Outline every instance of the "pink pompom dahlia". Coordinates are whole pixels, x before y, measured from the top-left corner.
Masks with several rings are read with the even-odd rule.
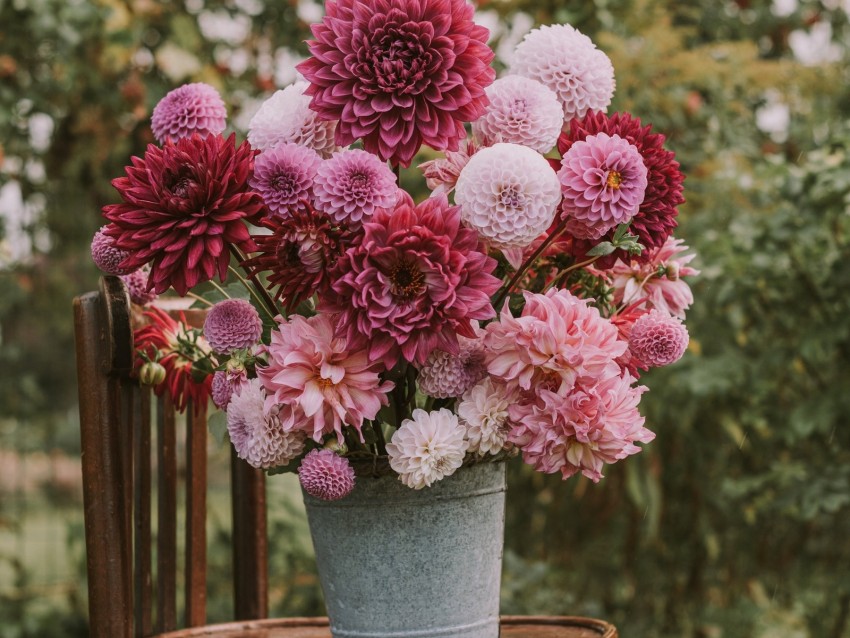
[[[636,147],[617,135],[610,136],[604,133],[599,133],[574,144],[564,156],[558,176],[563,190],[562,214],[567,223],[567,231],[576,238],[597,239],[620,224],[629,223],[636,214],[644,198],[647,185],[647,170]]]
[[[433,350],[418,373],[417,384],[421,392],[435,398],[448,398],[459,397],[487,375],[483,346],[480,339],[470,339],[463,337],[459,337],[459,353],[455,355],[441,350]]]
[[[311,199],[314,180],[322,160],[316,152],[309,148],[292,143],[283,143],[270,150],[261,153],[255,161],[253,174],[249,180],[250,185],[260,194],[269,210],[273,213],[282,216],[287,216],[292,208],[304,208],[305,202]]]
[[[151,127],[157,141],[162,144],[169,140],[173,142],[191,136],[196,133],[202,136],[217,135],[224,131],[226,124],[226,107],[218,91],[213,87],[204,83],[193,83],[181,86],[169,92],[159,102],[152,112]]]
[[[658,310],[653,310],[637,319],[632,327],[629,339],[629,347],[631,354],[641,362],[650,367],[659,367],[669,365],[679,360],[687,349],[689,338],[687,329],[680,320]]]
[[[495,72],[489,65],[495,55],[487,45],[488,30],[473,21],[474,8],[464,0],[327,0],[324,21],[313,26],[314,40],[307,42],[313,56],[296,67],[310,82],[311,107],[325,120],[339,120],[336,136],[338,144],[348,145],[362,138],[365,150],[389,161],[407,166],[423,143],[439,150],[457,150],[459,141],[466,136],[463,123],[473,121],[482,114],[487,103],[484,89],[494,80]]]
[[[227,299],[217,303],[209,310],[204,323],[204,336],[215,353],[227,355],[234,351],[250,348],[258,343],[262,334],[262,321],[257,311],[249,301],[242,299]]]
[[[111,275],[127,275],[139,269],[137,268],[125,268],[120,265],[130,257],[130,253],[126,251],[118,249],[115,245],[114,239],[105,233],[107,226],[103,226],[94,234],[91,244],[91,252],[92,260],[99,269],[105,273]]]
[[[388,405],[387,393],[393,388],[392,382],[382,382],[365,350],[352,347],[344,338],[337,337],[330,317],[321,314],[306,319],[297,315],[288,320],[279,320],[279,328],[272,331],[270,343],[267,347],[268,364],[256,370],[268,394],[267,410],[279,404],[292,410],[295,416],[291,427],[304,432],[319,442],[325,434],[335,433],[342,438],[342,426],[351,426],[360,433],[364,420],[374,419],[382,405]]]
[[[298,472],[300,484],[306,493],[316,498],[327,501],[339,500],[347,496],[354,489],[355,481],[355,472],[348,460],[329,449],[315,449],[308,453],[302,461]]]
[[[128,291],[131,302],[140,306],[148,305],[159,297],[155,292],[147,290],[147,282],[149,275],[149,268],[143,267],[129,274],[120,276]]]
[[[255,249],[245,222],[254,219],[264,211],[262,199],[248,187],[248,178],[252,169],[254,152],[246,141],[237,148],[233,134],[227,140],[218,135],[203,137],[193,135],[160,148],[150,144],[143,158],[133,157],[132,166],[126,167],[126,177],[116,178],[112,183],[125,202],[104,207],[103,214],[111,223],[104,231],[113,239],[115,247],[131,254],[121,265],[132,270],[151,262],[148,286],[160,294],[172,287],[182,295],[199,283],[212,279],[217,274],[224,281],[230,261],[230,244],[249,251]]]
[[[416,207],[406,195],[393,211],[378,211],[364,227],[362,240],[350,248],[339,261],[333,275],[332,291],[322,299],[320,310],[339,314],[341,331],[352,347],[367,348],[370,361],[382,360],[387,368],[392,367],[400,356],[421,366],[433,350],[439,349],[458,354],[458,335],[475,338],[472,321],[489,319],[495,314],[489,299],[501,282],[491,274],[496,265],[495,260],[478,251],[478,234],[461,226],[459,208],[449,205],[445,196],[429,198]]]
[[[226,410],[234,393],[238,393],[248,382],[247,373],[244,369],[238,370],[222,370],[216,371],[213,375],[211,387],[211,397],[214,403],[219,409]]]

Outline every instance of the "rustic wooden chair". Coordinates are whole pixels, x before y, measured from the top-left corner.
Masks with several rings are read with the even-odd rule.
[[[90,625],[92,638],[191,638],[204,636],[222,638],[330,638],[327,618],[263,620],[268,614],[268,596],[265,476],[233,455],[231,464],[233,589],[236,623],[206,626],[206,507],[207,441],[206,406],[188,407],[186,421],[186,516],[183,596],[185,611],[183,624],[177,618],[178,575],[177,510],[177,422],[174,409],[167,398],[152,399],[150,391],[131,378],[133,351],[130,302],[122,282],[117,277],[103,277],[98,291],[74,299],[81,432]],[[603,621],[571,617],[505,617],[501,634],[506,638],[617,638],[616,629]],[[152,468],[156,468],[156,543],[152,543]],[[155,461],[152,465],[152,429],[156,431]]]

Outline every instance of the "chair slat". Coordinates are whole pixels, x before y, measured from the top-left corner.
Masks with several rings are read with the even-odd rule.
[[[268,617],[268,558],[265,474],[238,457],[235,450],[231,448],[231,485],[232,507],[234,598],[235,620],[264,618]]]
[[[172,631],[177,628],[176,613],[177,502],[177,465],[175,417],[172,401],[167,393],[157,400],[157,594],[157,613],[156,628],[158,632]]]
[[[207,571],[206,552],[206,494],[207,472],[207,430],[206,403],[196,406],[191,400],[187,409],[187,464],[186,573],[186,626],[191,627],[200,626],[206,623],[206,575]]]
[[[134,480],[134,532],[135,553],[134,588],[135,633],[138,637],[149,636],[152,631],[152,587],[151,564],[151,400],[149,387],[137,387],[133,393],[133,403],[134,409],[133,422]]]

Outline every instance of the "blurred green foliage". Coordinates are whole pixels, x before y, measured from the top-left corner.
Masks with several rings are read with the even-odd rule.
[[[624,636],[717,638],[802,636],[837,638],[850,636],[850,439],[845,416],[850,410],[850,239],[850,96],[847,57],[848,17],[836,1],[702,0],[687,3],[670,0],[503,0],[478,4],[502,17],[501,38],[506,41],[523,14],[540,23],[568,21],[587,33],[612,57],[619,87],[611,110],[629,110],[665,134],[688,175],[680,235],[698,252],[702,276],[694,283],[696,302],[688,317],[691,351],[676,367],[649,373],[643,411],[658,437],[642,454],[612,468],[600,484],[541,476],[515,463],[511,470],[503,608],[506,613],[565,613],[595,615],[616,621]],[[73,450],[75,390],[70,298],[97,283],[86,253],[102,205],[115,199],[108,182],[151,139],[147,124],[152,107],[167,90],[184,81],[204,80],[220,88],[235,118],[292,74],[292,60],[303,54],[309,4],[285,0],[0,0],[0,188],[15,181],[32,207],[44,210],[24,224],[34,246],[31,256],[0,266],[0,400],[4,416],[26,423],[12,443],[26,449],[58,445]],[[27,595],[27,568],[0,551],[0,562],[13,564],[18,590],[0,595],[0,636],[84,636],[82,593],[72,590],[64,612]],[[299,512],[282,507],[272,571],[281,579],[276,614],[321,611],[307,546]],[[791,54],[796,42],[828,26],[827,38],[811,45],[837,52],[820,64],[803,64]],[[765,131],[757,128],[758,115],[776,104],[788,110],[788,126]],[[236,26],[215,35],[198,25],[211,15],[234,19]],[[48,144],[38,144],[32,129],[41,113],[53,123]],[[69,554],[81,569],[80,532],[69,529]],[[222,583],[210,583],[211,600],[227,600]],[[228,537],[225,524],[210,537],[221,548]],[[0,522],[15,514],[0,500]]]

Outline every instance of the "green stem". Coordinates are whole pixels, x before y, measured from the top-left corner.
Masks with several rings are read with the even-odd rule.
[[[372,426],[376,436],[377,442],[377,446],[378,454],[385,456],[387,455],[386,445],[386,441],[383,430],[383,425],[377,420],[372,422]]]
[[[268,317],[274,320],[277,315],[269,309],[264,300],[259,296],[254,288],[233,266],[229,266],[229,271],[235,276],[236,276],[251,296],[265,312]]]
[[[546,289],[558,287],[564,283],[568,274],[576,270],[592,264],[600,257],[596,256],[582,262],[574,264],[562,271],[559,275]]]
[[[197,294],[190,292],[187,292],[187,296],[195,300],[204,304],[209,307],[213,306],[215,304]]]
[[[265,287],[261,285],[255,274],[246,273],[250,281],[253,285],[254,290],[252,293],[245,279],[237,270],[230,266],[231,270],[249,290],[254,298],[265,307],[272,319],[282,314],[275,302],[269,294]],[[240,266],[247,260],[246,255],[242,253],[240,249],[231,243],[230,248],[231,253],[237,260]]]

